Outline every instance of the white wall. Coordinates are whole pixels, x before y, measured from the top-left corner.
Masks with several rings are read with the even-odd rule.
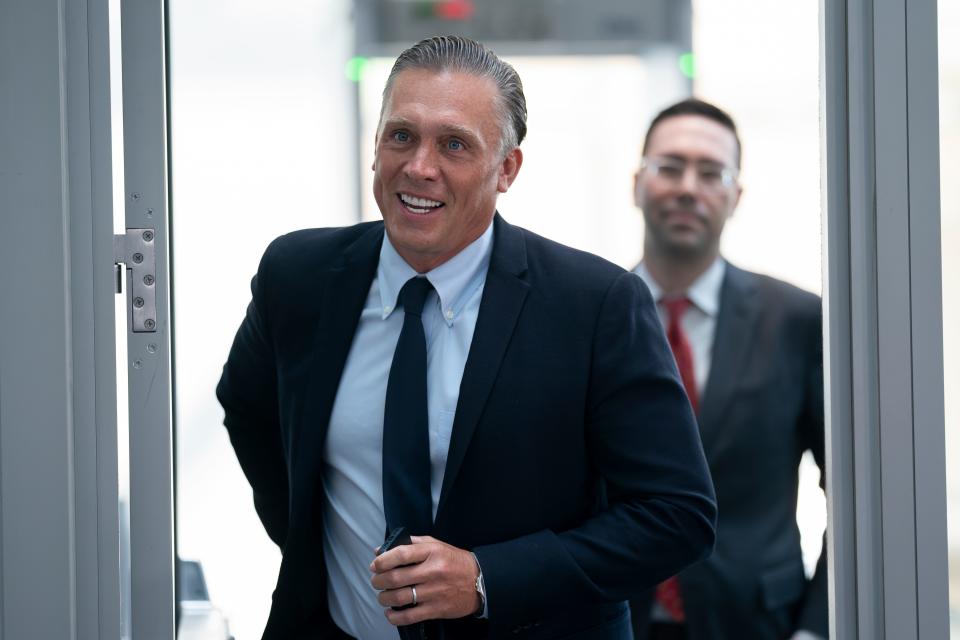
[[[819,294],[820,290],[820,204],[818,3],[812,2],[765,2],[761,0],[695,0],[694,5],[694,49],[697,71],[694,91],[700,97],[724,107],[737,122],[743,146],[742,179],[745,189],[738,211],[724,233],[723,252],[740,266],[772,275]]]
[[[170,38],[174,252],[178,483],[178,543],[181,557],[203,562],[212,601],[224,611],[238,640],[259,637],[265,624],[281,557],[255,516],[250,491],[229,444],[213,389],[249,297],[249,283],[265,245],[275,236],[302,227],[347,224],[355,220],[354,170],[345,153],[353,146],[352,85],[342,72],[352,50],[348,0],[270,3],[248,0],[171,2]]]

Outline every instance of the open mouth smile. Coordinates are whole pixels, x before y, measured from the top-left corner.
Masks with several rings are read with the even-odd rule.
[[[399,192],[398,197],[401,203],[409,212],[420,215],[424,215],[432,212],[444,206],[444,202],[409,195]]]

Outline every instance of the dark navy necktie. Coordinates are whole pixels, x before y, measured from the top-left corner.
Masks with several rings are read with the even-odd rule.
[[[433,288],[426,278],[414,277],[405,283],[398,297],[398,306],[402,305],[404,312],[404,323],[396,347],[387,384],[383,430],[383,449],[382,458],[384,510],[388,532],[399,526],[405,526],[411,535],[430,535],[432,528],[431,467],[430,459],[427,398],[427,369],[426,342],[421,316],[426,296]]]

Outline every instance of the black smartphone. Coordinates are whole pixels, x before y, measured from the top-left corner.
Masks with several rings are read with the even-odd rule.
[[[399,526],[389,532],[386,537],[384,542],[378,549],[377,556],[399,546],[404,545],[412,544],[409,534],[403,526]],[[399,611],[415,606],[411,604],[406,606],[392,607],[395,610]]]
[[[409,535],[404,526],[399,526],[390,531],[387,535],[384,542],[378,549],[377,556],[399,546],[411,544],[411,540]]]

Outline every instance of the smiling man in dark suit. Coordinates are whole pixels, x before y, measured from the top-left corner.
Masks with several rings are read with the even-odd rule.
[[[298,231],[275,240],[266,251],[252,285],[253,297],[218,386],[226,426],[267,532],[282,549],[283,559],[264,638],[397,638],[493,638],[625,640],[632,635],[626,599],[707,555],[714,544],[715,499],[693,416],[648,291],[639,278],[594,256],[572,250],[510,225],[496,213],[497,195],[507,191],[521,168],[527,109],[517,73],[476,41],[444,36],[423,41],[400,55],[386,84],[376,140],[374,193],[384,221],[345,228]],[[375,557],[374,551],[398,525],[412,534],[411,542]]]
[[[641,166],[635,177],[635,200],[645,219],[644,258],[636,270],[651,290],[698,420],[718,499],[719,516],[715,554],[632,602],[636,639],[797,640],[827,637],[826,554],[822,552],[815,576],[808,581],[804,574],[796,515],[799,463],[803,452],[810,449],[823,472],[824,452],[821,310],[819,298],[780,281],[739,269],[723,260],[719,248],[722,230],[739,202],[740,143],[733,120],[716,106],[691,98],[667,108],[655,118],[646,135]]]

